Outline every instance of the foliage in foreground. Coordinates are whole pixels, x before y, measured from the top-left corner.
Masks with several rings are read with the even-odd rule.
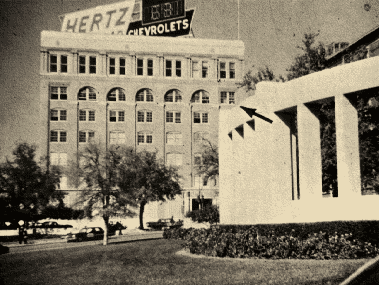
[[[370,243],[355,239],[352,234],[338,234],[337,232],[331,235],[327,233],[322,232],[311,234],[304,238],[296,236],[291,233],[283,235],[277,235],[274,231],[262,237],[254,226],[247,229],[240,229],[234,232],[222,227],[217,226],[209,229],[175,229],[165,230],[164,234],[164,238],[171,239],[179,239],[186,240],[184,247],[194,254],[199,254],[217,257],[248,258],[291,259],[349,259],[372,258],[379,255],[379,249]]]
[[[188,212],[186,215],[187,218],[191,218],[192,221],[200,223],[208,223],[212,224],[219,223],[219,211],[218,206],[214,205],[210,205],[201,209]]]
[[[25,143],[19,143],[13,151],[13,160],[6,160],[6,162],[0,164],[0,221],[15,221],[16,223],[20,220],[36,220],[41,213],[48,207],[53,208],[53,205],[63,206],[64,193],[56,190],[59,184],[61,172],[57,167],[53,166],[49,169],[45,167],[46,160],[36,161],[36,146]]]

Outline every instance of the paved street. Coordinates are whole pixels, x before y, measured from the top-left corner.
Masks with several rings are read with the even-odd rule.
[[[56,238],[54,239],[49,239],[31,240],[26,244],[21,244],[21,245],[17,242],[5,242],[1,244],[8,246],[10,250],[9,254],[40,251],[65,248],[71,248],[87,246],[92,245],[100,245],[104,242],[101,240],[91,241],[77,242],[73,242],[67,243],[65,239]],[[108,240],[109,244],[123,243],[138,240],[158,239],[162,238],[163,232],[161,231],[152,231],[130,230],[124,230],[123,235],[117,236],[110,236]]]

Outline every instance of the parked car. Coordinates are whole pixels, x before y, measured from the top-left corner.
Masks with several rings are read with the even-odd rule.
[[[66,229],[69,228],[73,228],[73,226],[71,225],[59,225],[57,222],[53,221],[46,221],[48,222],[38,223],[34,226],[37,228],[62,228]]]
[[[9,247],[5,246],[4,246],[0,244],[0,254],[10,253],[9,252]]]
[[[114,224],[111,222],[108,227],[108,235],[115,235],[117,231],[120,231],[126,229],[127,227],[122,225],[120,222],[118,222],[115,224]]]
[[[84,227],[86,228],[82,228],[79,232],[75,233],[69,233],[65,236],[64,237],[66,238],[67,242],[74,241],[79,241],[77,242],[88,240],[104,239],[104,231],[102,228],[98,227]]]
[[[149,222],[148,221],[147,226],[154,230],[162,230],[162,228],[179,228],[183,226],[183,221],[180,220],[177,222],[174,221],[173,218],[170,218],[166,219],[160,219],[156,222]]]

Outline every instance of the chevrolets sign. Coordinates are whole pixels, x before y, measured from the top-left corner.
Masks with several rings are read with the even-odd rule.
[[[61,31],[64,32],[87,33],[120,34],[125,35],[129,25],[132,13],[134,8],[135,0],[126,0],[124,1],[107,5],[100,6],[95,8],[71,13],[60,16],[62,23]]]
[[[148,24],[143,25],[142,21],[138,21],[130,23],[129,28],[127,34],[130,35],[158,36],[167,36],[174,37],[186,35],[190,34],[192,20],[194,13],[194,9],[190,9],[192,10],[187,10],[185,16],[179,19],[178,18],[164,21],[164,22]]]

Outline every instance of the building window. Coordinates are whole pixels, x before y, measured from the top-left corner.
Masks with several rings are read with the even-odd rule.
[[[58,55],[57,55],[54,54],[50,55],[50,72],[54,72],[67,73],[68,68],[67,55],[62,55],[58,56]],[[59,66],[59,70],[58,68]]]
[[[152,59],[148,59],[147,62],[147,75],[149,76],[153,76],[153,61]]]
[[[152,134],[150,133],[143,132],[139,132],[138,135],[138,145],[145,144],[152,144]]]
[[[181,112],[175,111],[167,111],[166,114],[166,123],[181,123]]]
[[[125,93],[124,89],[120,88],[114,88],[108,93],[107,100],[110,101],[125,101],[126,99]]]
[[[138,90],[136,97],[136,101],[139,102],[153,102],[153,95],[151,90],[149,89],[143,89],[139,91]]]
[[[67,100],[67,87],[60,87],[50,86],[50,99],[53,100]]]
[[[202,64],[202,78],[207,78],[208,76],[208,62],[203,61]]]
[[[192,77],[195,78],[199,78],[200,76],[199,66],[199,62],[197,61],[193,61],[192,64]]]
[[[93,141],[95,136],[95,132],[93,131],[79,131],[79,143],[88,143]]]
[[[220,62],[220,78],[224,79],[225,77],[226,79],[226,63],[224,62]]]
[[[62,166],[66,166],[67,164],[67,153],[50,153],[50,163],[51,165]]]
[[[83,56],[79,56],[79,73],[82,74],[86,74],[87,72],[87,70],[89,70],[89,74],[96,74],[96,69],[97,61],[96,56],[87,56],[81,55]]]
[[[209,93],[203,90],[202,90],[194,93],[191,99],[191,103],[197,103],[208,104],[210,102],[209,99]]]
[[[83,74],[86,73],[86,57],[84,56],[79,56],[79,73]]]
[[[229,80],[230,79],[235,79],[236,73],[235,66],[235,62],[230,62],[228,63],[224,61],[219,63],[221,64],[219,65],[220,69],[219,77],[222,79],[226,79],[228,74],[229,74]],[[228,68],[229,73],[227,72],[227,66]]]
[[[166,77],[171,77],[172,75],[172,60],[166,60]]]
[[[167,133],[166,138],[166,143],[169,145],[181,145],[183,144],[182,139],[182,133],[176,132],[169,132],[171,133]]]
[[[235,77],[235,64],[234,62],[230,62],[229,65],[229,76],[230,74],[229,78],[231,79],[234,79]]]
[[[119,74],[121,75],[125,75],[126,73],[126,62],[125,58],[119,58]]]
[[[50,132],[50,142],[66,142],[67,140],[67,132],[65,131],[56,131],[54,130]]]
[[[208,123],[208,113],[193,112],[195,113],[193,113],[194,115],[194,122],[195,124],[198,123],[200,124],[201,123],[203,124]]]
[[[138,111],[137,116],[137,121],[140,122],[152,122],[152,111],[140,110],[142,111]]]
[[[173,102],[177,103],[182,102],[182,98],[181,91],[180,91],[176,89],[175,90],[171,90],[166,93],[165,98],[165,102]]]
[[[109,74],[114,75],[116,70],[116,59],[114,58],[109,58]]]
[[[88,100],[95,101],[96,99],[96,93],[97,93],[95,89],[91,87],[85,87],[81,89],[78,94],[78,100]]]
[[[192,77],[195,78],[208,78],[208,62],[206,61],[193,61],[192,64]],[[201,72],[200,70],[201,68]]]
[[[79,113],[79,121],[95,121],[95,111],[93,110],[80,110]]]
[[[57,72],[58,68],[57,69],[58,65],[57,55],[50,55],[50,72]]]
[[[110,144],[125,144],[126,140],[125,132],[117,131],[113,132],[110,132]]]
[[[166,164],[170,166],[181,166],[182,164],[182,154],[180,153],[168,153],[166,156]]]
[[[109,74],[112,75],[125,75],[126,67],[126,62],[125,58],[121,58],[111,57],[109,59]],[[118,70],[118,73],[115,72]],[[118,66],[117,64],[118,62]]]
[[[125,112],[123,111],[116,111],[112,110],[111,112],[110,110],[110,116],[109,118],[110,122],[124,122],[125,120]]]
[[[221,104],[235,104],[235,92],[221,92],[221,99],[220,97]]]
[[[54,109],[50,110],[50,120],[53,121],[66,121],[67,119],[67,110],[63,110]]]
[[[139,76],[143,76],[143,59],[137,59],[137,75]]]
[[[90,64],[89,68],[90,74],[96,74],[96,57],[92,56],[90,56],[89,59],[89,66]]]
[[[206,132],[196,132],[194,135],[194,142],[197,143],[203,143],[203,141],[209,140],[209,134]]]
[[[182,74],[181,69],[181,61],[176,61],[176,77],[181,77],[181,72]]]

